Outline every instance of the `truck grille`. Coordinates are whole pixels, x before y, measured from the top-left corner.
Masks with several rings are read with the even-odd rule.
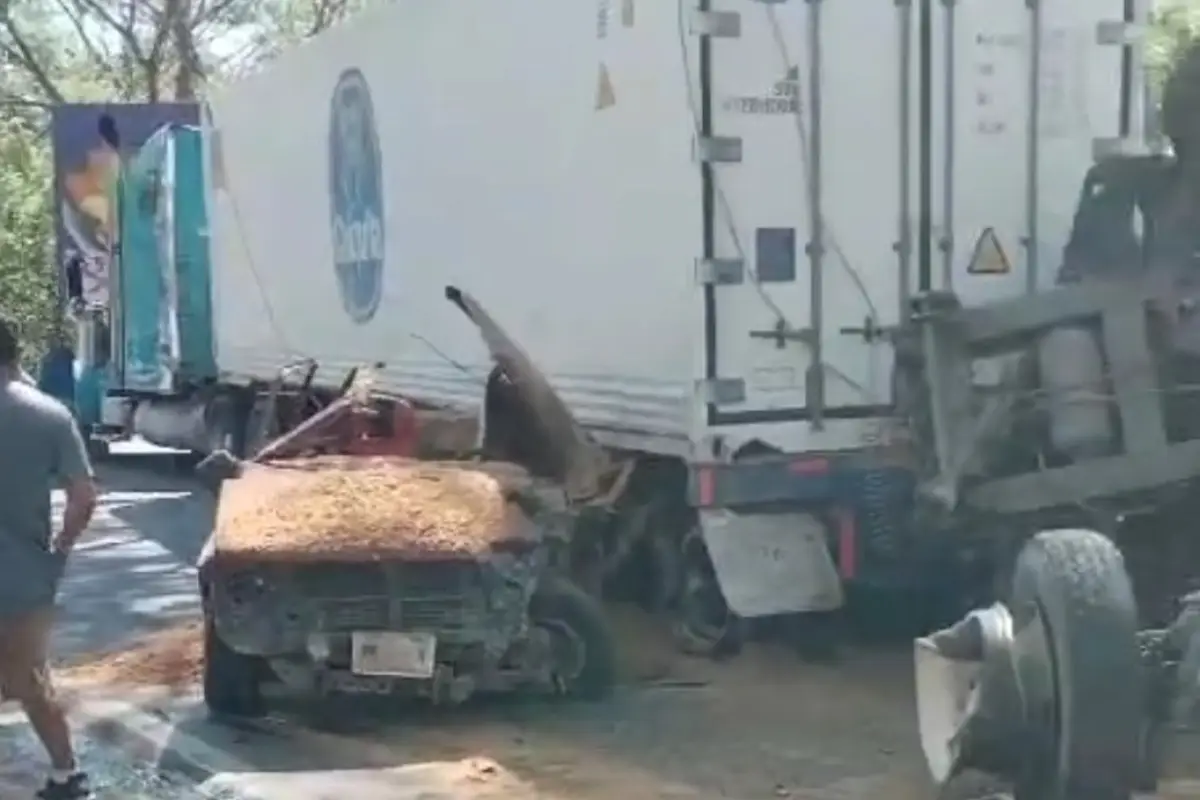
[[[385,597],[361,597],[344,599],[318,601],[315,606],[320,629],[329,632],[346,632],[358,630],[385,629],[444,631],[470,627],[478,618],[478,605],[465,598],[433,598],[389,599]]]
[[[327,632],[341,632],[376,629],[448,631],[475,626],[480,621],[486,606],[478,564],[471,562],[431,562],[420,563],[354,565],[316,565],[299,569],[294,574],[297,591],[310,603],[320,629]]]

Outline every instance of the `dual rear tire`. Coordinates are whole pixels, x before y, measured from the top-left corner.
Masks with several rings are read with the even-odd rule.
[[[1051,696],[1022,710],[1037,732],[1027,740],[1040,743],[1027,761],[1024,775],[1016,776],[1016,800],[1129,800],[1143,779],[1143,743],[1146,724],[1145,670],[1139,649],[1136,601],[1121,553],[1109,538],[1090,530],[1068,529],[1043,532],[1030,539],[1016,559],[1008,605],[1013,622],[1014,642],[1020,642],[1025,632],[1043,638],[1031,647],[1015,646],[1017,650],[1047,663],[1018,663],[1018,674],[1027,669],[1050,677]]]

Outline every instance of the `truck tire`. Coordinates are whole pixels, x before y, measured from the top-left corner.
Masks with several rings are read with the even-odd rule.
[[[252,400],[248,401],[240,395],[231,393],[215,395],[211,400],[207,414],[208,430],[207,451],[203,456],[222,450],[239,457],[244,457],[247,440],[248,425]]]
[[[729,608],[721,591],[702,536],[697,529],[687,535],[681,545],[681,564],[682,578],[678,601],[677,618],[672,629],[678,649],[688,655],[710,657],[716,659],[730,658],[742,652],[747,636],[747,623]]]
[[[85,439],[87,453],[90,461],[94,464],[101,463],[108,460],[111,456],[110,446],[109,441],[90,437]]]
[[[202,674],[203,699],[211,714],[217,717],[232,718],[248,718],[261,716],[264,712],[261,690],[261,675],[260,664],[257,659],[237,653],[220,639],[211,618],[206,618],[204,629],[204,660]]]
[[[1027,719],[1045,720],[1046,746],[1016,790],[1017,800],[1130,800],[1137,782],[1144,699],[1137,633],[1137,612],[1132,587],[1120,552],[1108,538],[1089,530],[1065,529],[1039,533],[1026,544],[1015,563],[1010,607],[1015,638],[1040,623],[1045,633],[1040,650],[1051,663],[1034,666],[1050,670],[1053,708],[1026,707]]]
[[[617,677],[616,645],[601,603],[570,581],[560,576],[550,576],[544,579],[532,598],[529,611],[532,625],[550,634],[555,659],[554,672],[558,690],[567,697],[586,700],[599,700],[607,696],[614,687]]]

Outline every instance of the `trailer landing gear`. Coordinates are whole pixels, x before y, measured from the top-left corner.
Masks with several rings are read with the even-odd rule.
[[[954,779],[969,770],[989,773],[1010,785],[1017,800],[1128,800],[1142,781],[1148,725],[1145,680],[1132,588],[1119,551],[1105,536],[1086,530],[1057,530],[1039,534],[1026,545],[1016,561],[1010,602],[973,612],[954,626],[917,641],[915,650],[918,711],[922,747],[934,778],[951,798]]]

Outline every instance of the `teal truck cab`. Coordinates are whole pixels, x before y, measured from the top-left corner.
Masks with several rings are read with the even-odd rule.
[[[203,132],[196,126],[171,124],[158,129],[137,151],[123,160],[113,192],[116,220],[106,304],[88,303],[77,297],[73,302],[78,334],[76,404],[80,422],[98,451],[106,451],[109,443],[137,436],[157,446],[206,454],[225,442],[213,433],[223,427],[214,423],[228,400],[216,391],[217,372],[212,325],[212,293],[206,205],[206,153]]]

